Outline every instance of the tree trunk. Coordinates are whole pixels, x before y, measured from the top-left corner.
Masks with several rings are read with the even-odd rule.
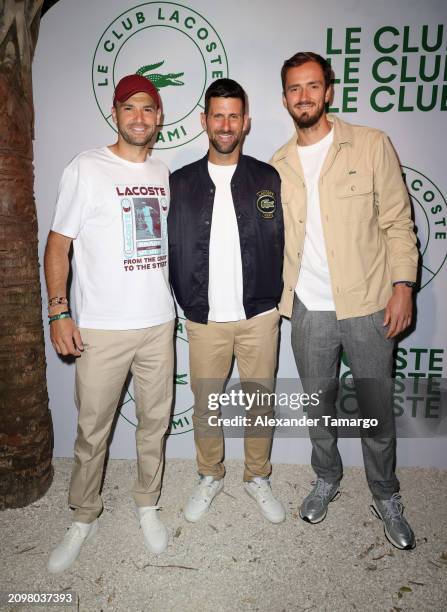
[[[33,193],[33,110],[31,64],[38,33],[42,0],[0,0],[0,430],[0,509],[22,507],[31,503],[43,495],[52,483],[53,469],[51,464],[53,443],[52,425],[46,386],[46,365],[42,324],[36,211]]]

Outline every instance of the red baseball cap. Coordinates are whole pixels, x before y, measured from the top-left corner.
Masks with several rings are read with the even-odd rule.
[[[161,100],[157,89],[153,83],[147,78],[137,74],[132,74],[123,77],[118,83],[114,91],[113,106],[116,106],[117,101],[121,103],[125,102],[129,98],[133,95],[140,92],[144,92],[150,95],[158,106],[156,107],[161,107]]]

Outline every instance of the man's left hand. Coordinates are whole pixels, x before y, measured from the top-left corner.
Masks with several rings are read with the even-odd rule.
[[[387,338],[393,338],[402,332],[411,324],[413,308],[412,288],[402,284],[398,284],[393,287],[393,293],[386,307],[383,325],[389,327],[387,335]]]

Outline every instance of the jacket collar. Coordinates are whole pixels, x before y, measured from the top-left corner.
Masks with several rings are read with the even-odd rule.
[[[208,171],[208,151],[205,156],[199,160],[199,170],[201,178],[205,180],[212,185],[214,185]],[[238,161],[237,166],[233,175],[234,179],[237,179],[246,166],[246,155],[241,154]]]
[[[351,125],[343,121],[336,116],[329,114],[327,117],[328,121],[333,124],[334,136],[333,145],[338,149],[345,144],[351,144],[353,137],[353,133]],[[293,165],[296,164],[297,154],[297,134],[295,133],[292,138],[275,153],[272,159],[273,163],[284,159]]]

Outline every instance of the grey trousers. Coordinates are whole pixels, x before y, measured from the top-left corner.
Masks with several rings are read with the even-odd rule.
[[[346,353],[355,383],[360,416],[370,416],[373,405],[375,414],[379,414],[389,423],[386,436],[362,437],[361,441],[366,476],[369,487],[374,497],[386,499],[399,490],[399,483],[395,473],[396,443],[394,431],[392,373],[394,340],[386,338],[387,329],[383,327],[384,310],[366,316],[337,320],[334,311],[308,311],[295,294],[292,316],[292,346],[299,375],[305,392],[309,393],[320,392],[320,406],[308,408],[308,416],[312,418],[323,414],[335,416],[335,401],[337,393],[340,363],[342,350]],[[312,444],[312,466],[317,476],[331,483],[339,483],[343,474],[342,462],[337,446],[337,429],[330,427],[308,428]]]

